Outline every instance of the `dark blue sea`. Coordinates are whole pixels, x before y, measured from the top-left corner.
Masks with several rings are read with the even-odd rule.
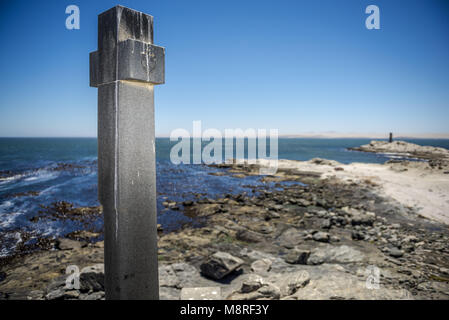
[[[0,245],[0,256],[8,255],[15,243],[22,241],[17,230],[25,230],[37,236],[48,236],[53,237],[62,236],[82,227],[73,222],[46,220],[31,223],[30,219],[37,215],[42,205],[47,206],[57,201],[66,201],[78,206],[99,206],[97,198],[97,139],[93,138],[0,138],[0,233],[4,239]],[[247,185],[261,184],[259,177],[248,177],[244,179],[233,178],[228,176],[214,176],[207,173],[223,170],[202,165],[174,165],[169,161],[170,149],[177,142],[170,142],[168,138],[158,138],[156,142],[158,210],[158,222],[167,230],[173,230],[185,223],[192,223],[191,218],[185,216],[179,211],[164,212],[162,202],[168,199],[176,201],[193,200],[196,194],[213,198],[229,193],[239,193],[252,190]],[[382,163],[390,159],[388,155],[375,154],[347,151],[347,147],[354,147],[369,143],[369,139],[279,139],[279,159],[307,160],[317,157],[335,160],[344,163],[359,162]],[[406,140],[418,144],[449,148],[449,140],[430,139]],[[97,229],[102,229],[101,217],[94,223]]]

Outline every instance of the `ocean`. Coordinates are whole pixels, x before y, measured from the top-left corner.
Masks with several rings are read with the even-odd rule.
[[[0,138],[0,235],[2,240],[0,244],[0,257],[8,255],[21,240],[19,230],[28,232],[35,237],[58,237],[85,227],[77,222],[44,219],[36,222],[32,220],[44,206],[48,206],[57,201],[71,202],[75,207],[98,206],[97,191],[97,138]],[[185,164],[175,165],[170,162],[170,150],[175,143],[166,138],[156,138],[158,213],[158,221],[166,231],[174,230],[186,223],[196,223],[193,219],[184,215],[179,211],[173,210],[165,211],[162,203],[167,200],[181,201],[192,200],[199,194],[204,197],[219,197],[229,193],[251,192],[251,185],[261,184],[260,178],[255,176],[241,179],[224,176],[215,176],[208,173],[223,170],[203,165]],[[369,143],[370,139],[278,139],[278,159],[307,160],[317,157],[335,160],[344,163],[358,162],[382,163],[390,159],[395,155],[364,153],[346,150],[347,148]],[[426,145],[449,148],[449,140],[431,139],[411,139],[406,141]],[[101,216],[92,222],[91,229],[102,231],[102,220]]]

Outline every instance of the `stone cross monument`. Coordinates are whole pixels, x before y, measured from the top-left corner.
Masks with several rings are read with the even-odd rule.
[[[153,45],[153,17],[119,5],[98,15],[98,50],[90,54],[90,86],[98,88],[98,188],[99,200],[103,207],[105,239],[105,287],[107,299],[159,299],[157,246],[156,184],[154,114],[154,85],[164,83],[164,68],[165,52],[164,48]]]

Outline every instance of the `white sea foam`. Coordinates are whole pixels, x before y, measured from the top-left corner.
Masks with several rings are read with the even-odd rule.
[[[19,243],[23,241],[23,240],[20,233],[18,232],[14,232],[16,233],[8,233],[4,235],[4,238],[5,242],[14,242],[14,244],[11,244],[7,247],[0,248],[0,257],[5,257],[10,255],[15,249]]]
[[[0,184],[4,184],[9,182],[12,181],[17,180],[23,177],[24,176],[26,176],[26,174],[15,174],[17,175],[12,175],[14,176],[0,178]]]
[[[24,213],[22,212],[7,212],[9,213],[3,212],[5,213],[0,213],[0,227],[5,228],[7,228],[15,225],[17,217],[22,215]]]

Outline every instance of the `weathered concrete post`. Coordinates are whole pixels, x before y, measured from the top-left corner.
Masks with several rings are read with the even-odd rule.
[[[116,6],[98,16],[98,51],[90,53],[90,86],[98,88],[98,190],[100,202],[103,206],[105,239],[105,287],[107,299],[159,299],[157,251],[157,239],[155,148],[154,117],[154,85],[164,83],[164,66],[165,52],[164,48],[153,45],[153,17],[121,6]]]

